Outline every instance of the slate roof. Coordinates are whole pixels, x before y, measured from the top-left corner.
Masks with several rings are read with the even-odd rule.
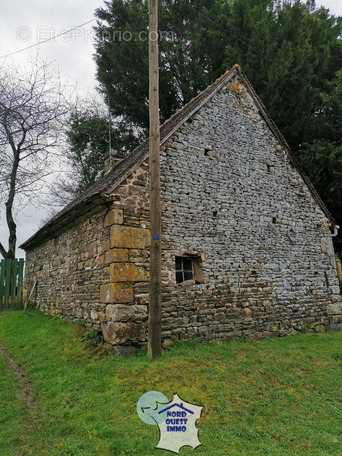
[[[74,220],[97,209],[106,204],[106,196],[124,181],[148,156],[149,142],[147,138],[106,175],[100,178],[59,212],[31,237],[19,247],[27,250],[50,238],[57,232],[64,231]],[[160,141],[161,145],[190,117],[202,106],[210,100],[213,95],[231,79],[238,74],[257,106],[266,123],[283,147],[287,150],[291,162],[298,171],[322,210],[333,226],[337,224],[300,165],[289,146],[268,114],[266,109],[247,78],[241,70],[239,64],[234,66],[172,116],[160,127]]]

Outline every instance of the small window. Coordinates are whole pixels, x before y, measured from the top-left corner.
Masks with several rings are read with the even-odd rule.
[[[176,283],[180,283],[185,281],[194,279],[194,268],[193,261],[191,258],[181,257],[176,257]]]
[[[194,255],[192,256],[176,256],[175,262],[176,282],[179,283],[185,282],[191,280],[195,281],[197,283],[204,283],[204,275],[201,266],[201,260],[200,256]]]

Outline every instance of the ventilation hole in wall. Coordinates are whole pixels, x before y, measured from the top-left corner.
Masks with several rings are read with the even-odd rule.
[[[218,213],[218,211],[213,211],[213,216],[216,217],[217,217]]]
[[[251,270],[251,275],[254,276],[255,276],[257,275],[257,271],[253,270],[252,272]]]
[[[329,280],[327,272],[325,270],[324,274],[325,276],[325,280],[327,288],[329,288],[330,284],[329,285]]]
[[[272,218],[272,223],[275,224],[277,223],[277,218],[275,217]]]

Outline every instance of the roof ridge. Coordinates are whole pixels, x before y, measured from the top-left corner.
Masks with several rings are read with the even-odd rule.
[[[210,100],[215,93],[224,85],[235,72],[239,74],[246,85],[247,89],[259,108],[261,114],[272,132],[282,145],[287,150],[292,163],[299,173],[315,199],[324,213],[333,225],[336,225],[336,221],[327,208],[301,166],[290,147],[269,115],[266,109],[251,83],[242,71],[240,65],[236,64],[230,69],[226,71],[223,75],[217,78],[213,84],[209,85],[195,97],[194,97],[162,124],[160,128],[160,146],[196,112],[206,103]],[[100,178],[74,199],[46,223],[37,232],[21,245],[21,247],[26,247],[30,245],[34,239],[48,229],[53,228],[65,216],[73,209],[84,203],[91,201],[95,198],[101,196],[105,198],[112,191],[124,181],[147,157],[149,149],[149,138],[147,137],[107,174]]]

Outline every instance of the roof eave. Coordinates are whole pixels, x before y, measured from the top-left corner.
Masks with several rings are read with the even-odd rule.
[[[85,219],[102,211],[107,204],[108,206],[108,201],[103,198],[101,194],[97,194],[86,199],[66,213],[62,216],[55,219],[53,218],[20,246],[23,250],[28,251],[45,242],[64,232],[77,223]]]

